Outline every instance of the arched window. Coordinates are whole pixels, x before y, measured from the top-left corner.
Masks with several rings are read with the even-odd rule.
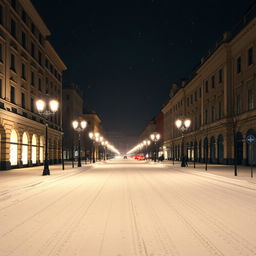
[[[218,163],[222,164],[224,160],[224,142],[223,137],[224,136],[220,135],[218,137]]]
[[[44,140],[43,136],[40,136],[40,154],[39,159],[40,157],[40,163],[43,163],[44,158],[43,151],[44,144]]]
[[[208,140],[207,136],[204,140],[204,161],[205,163],[208,162]]]
[[[23,165],[27,165],[28,163],[28,137],[26,133],[24,131],[22,138],[22,161]]]
[[[236,144],[237,150],[237,164],[239,165],[243,163],[243,136],[241,132],[237,132],[236,135],[236,142],[237,146]]]
[[[210,162],[213,163],[215,162],[215,138],[212,136],[210,140]]]
[[[18,136],[16,131],[14,130],[11,131],[10,140],[10,162],[11,166],[13,166],[17,165],[18,155]]]
[[[36,164],[37,158],[37,139],[35,134],[33,134],[32,139],[32,154],[31,161],[32,159],[32,164]]]

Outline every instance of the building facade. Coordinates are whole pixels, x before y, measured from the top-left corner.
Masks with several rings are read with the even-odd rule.
[[[164,114],[164,139],[163,144],[166,148],[168,158],[179,160],[181,157],[182,137],[180,132],[175,126],[175,120],[179,118],[191,118],[191,126],[185,134],[184,141],[185,153],[188,159],[204,162],[227,164],[233,164],[236,158],[237,164],[256,164],[256,144],[248,145],[245,138],[249,135],[256,135],[256,41],[256,6],[253,6],[245,16],[239,27],[231,33],[225,33],[221,41],[217,42],[215,48],[205,57],[201,59],[201,63],[194,71],[189,79],[178,84],[173,84],[171,88],[169,101],[162,110]]]
[[[45,124],[46,120],[38,114],[35,105],[35,101],[40,98],[44,99],[46,94],[58,100],[62,105],[62,75],[66,67],[50,43],[47,39],[50,33],[37,11],[29,0],[0,0],[0,139],[1,143],[0,150],[0,169],[5,169],[30,166],[42,164],[44,160],[45,134]],[[57,113],[48,120],[49,128],[48,132],[49,136],[49,155],[50,163],[56,163],[60,161],[61,157],[62,117],[62,109],[60,107]]]

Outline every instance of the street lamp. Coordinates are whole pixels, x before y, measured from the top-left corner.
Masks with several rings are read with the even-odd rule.
[[[191,120],[189,119],[177,119],[175,122],[176,127],[181,131],[182,135],[182,143],[181,160],[181,167],[185,167],[186,165],[184,154],[184,132],[189,129],[189,128],[191,124]]]
[[[89,135],[89,137],[92,141],[93,142],[92,147],[93,163],[95,163],[95,143],[98,142],[99,142],[100,138],[99,140],[100,134],[97,132],[90,132]]]
[[[84,120],[74,120],[72,123],[72,125],[75,131],[78,132],[78,167],[81,167],[81,145],[80,141],[81,133],[87,126],[87,122]]]
[[[46,175],[50,175],[49,163],[48,156],[48,121],[49,117],[55,114],[58,110],[59,106],[59,102],[55,99],[50,99],[48,95],[47,94],[46,100],[40,99],[37,100],[35,104],[36,104],[36,107],[39,114],[44,117],[46,121],[45,124],[45,154],[44,167],[42,175],[44,176]]]
[[[151,141],[147,139],[148,140],[144,140],[143,143],[146,148],[146,158],[148,158],[148,147],[151,143]]]
[[[154,149],[155,153],[154,151],[155,156],[154,158],[154,162],[156,162],[157,156],[157,150],[156,145],[158,140],[159,142],[161,135],[159,133],[155,132],[150,135],[150,139],[154,142]]]

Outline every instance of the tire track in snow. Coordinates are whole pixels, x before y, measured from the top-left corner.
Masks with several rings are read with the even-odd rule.
[[[149,179],[147,179],[148,183],[155,192],[164,203],[170,208],[172,212],[176,214],[177,216],[193,234],[207,250],[211,255],[220,256],[225,256],[225,254],[220,250],[208,239],[206,235],[205,235],[197,228],[185,217],[183,215],[176,207],[167,200],[166,199],[152,183]]]
[[[239,251],[242,256],[244,252],[247,255],[256,255],[256,248],[254,244],[252,244],[247,240],[242,237],[225,224],[225,222],[220,220],[213,216],[198,205],[193,204],[192,202],[185,197],[181,190],[180,190],[177,185],[176,189],[175,194],[176,192],[176,197],[178,196],[180,202],[182,202],[182,203],[185,208],[188,207],[190,208],[190,211],[194,211],[194,213],[198,216],[200,216],[201,221],[205,223],[207,225],[211,225],[212,229],[220,237],[227,242],[231,247],[232,244],[232,246],[235,251]],[[176,182],[172,180],[173,184],[174,183]]]
[[[96,201],[99,197],[103,190],[106,184],[108,179],[112,176],[112,173],[107,176],[104,182],[93,197],[89,205],[85,207],[84,203],[81,207],[82,211],[80,213],[79,211],[79,216],[74,216],[71,221],[71,225],[67,225],[67,227],[65,231],[61,233],[61,238],[60,236],[56,242],[55,240],[55,244],[52,248],[51,251],[47,254],[48,256],[52,255],[57,256],[62,255],[62,252],[64,248],[65,248],[73,234],[74,233],[81,222],[85,217],[92,206]],[[42,250],[42,253],[38,255],[44,255],[46,254]],[[76,252],[73,253],[76,254]]]

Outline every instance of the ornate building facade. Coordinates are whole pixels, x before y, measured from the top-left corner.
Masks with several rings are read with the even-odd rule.
[[[185,133],[184,144],[188,159],[203,162],[230,164],[234,163],[235,158],[238,164],[256,164],[256,144],[250,145],[246,144],[246,137],[250,134],[256,136],[256,20],[256,6],[252,6],[239,25],[233,32],[224,34],[222,39],[217,43],[215,48],[205,57],[201,59],[201,63],[194,71],[189,79],[178,84],[173,84],[170,93],[170,97],[169,101],[162,110],[164,114],[164,139],[163,144],[167,150],[167,158],[179,160],[181,157],[181,145],[182,138],[181,134],[175,126],[175,120],[182,117],[190,118],[192,122],[189,130]]]
[[[62,73],[67,68],[47,39],[50,34],[50,32],[34,7],[29,0],[0,0],[0,143],[0,169],[5,169],[30,166],[42,164],[44,160],[45,134],[45,124],[46,120],[38,114],[35,105],[35,101],[40,98],[44,99],[46,94],[58,100],[62,105]],[[49,155],[50,163],[56,163],[60,161],[61,157],[62,115],[61,106],[57,113],[48,120],[49,126]]]

